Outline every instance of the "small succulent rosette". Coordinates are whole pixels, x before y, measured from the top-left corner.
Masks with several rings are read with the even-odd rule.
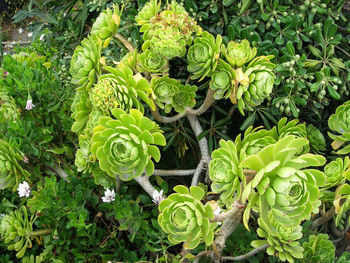
[[[159,213],[158,221],[163,231],[169,234],[168,238],[171,243],[176,244],[183,242],[186,249],[195,249],[203,240],[207,246],[212,244],[214,237],[214,231],[218,223],[211,223],[209,219],[214,219],[214,212],[212,206],[208,203],[204,206],[201,201],[205,194],[204,190],[197,186],[193,186],[189,189],[182,185],[177,185],[174,189],[175,192],[159,203]]]

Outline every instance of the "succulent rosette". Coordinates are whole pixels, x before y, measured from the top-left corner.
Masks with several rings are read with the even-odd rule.
[[[75,157],[75,164],[77,167],[77,169],[79,172],[84,171],[82,172],[87,172],[89,169],[89,163],[92,161],[90,147],[91,147],[90,136],[84,135],[80,135],[79,138],[79,144],[80,148],[77,151]]]
[[[221,48],[222,53],[226,59],[231,65],[233,67],[241,67],[255,57],[257,53],[257,51],[256,47],[252,48],[251,49],[250,44],[248,40],[245,39],[238,43],[231,41],[228,44],[226,48],[225,45],[222,45]]]
[[[74,120],[71,130],[79,134],[84,130],[89,119],[89,116],[92,110],[92,105],[90,101],[88,92],[84,90],[80,90],[75,93],[75,95],[71,108],[72,113],[72,117]]]
[[[231,94],[235,93],[235,76],[234,69],[228,64],[222,60],[219,60],[219,61],[215,70],[211,76],[210,87],[211,89],[215,91],[214,96],[215,99],[228,98],[232,95]]]
[[[323,188],[329,188],[343,184],[346,180],[346,177],[349,176],[350,172],[349,165],[350,165],[348,156],[347,155],[344,159],[340,158],[338,158],[335,160],[327,164],[324,168],[324,173],[326,177],[326,183]]]
[[[23,177],[24,177],[26,181],[30,182],[29,178],[30,174],[17,163],[22,160],[22,158],[13,147],[11,147],[5,140],[0,140],[0,189],[4,189],[12,187],[12,191],[16,190]]]
[[[14,250],[19,252],[16,255],[17,258],[21,258],[25,253],[27,247],[32,247],[31,236],[30,234],[33,230],[33,224],[36,218],[33,214],[29,219],[26,207],[22,206],[21,208],[4,216],[4,217],[0,219],[0,230],[1,238],[6,245],[8,250]]]
[[[138,55],[137,50],[135,50],[133,51],[128,53],[121,59],[120,64],[123,64],[128,67],[132,70],[136,69],[137,62],[138,58],[137,60]]]
[[[184,113],[187,107],[194,107],[196,102],[195,100],[196,94],[198,87],[193,85],[192,86],[188,84],[184,85],[180,84],[178,87],[178,91],[176,93],[173,97],[172,104],[171,104],[174,109],[179,113]]]
[[[180,81],[166,76],[164,77],[157,78],[157,77],[152,78],[151,83],[152,89],[154,93],[155,97],[156,104],[167,113],[171,112],[173,100],[174,95],[178,93],[179,91],[179,86],[181,85]]]
[[[319,132],[321,131],[311,124],[310,123],[307,127],[307,137],[310,143],[310,145],[312,149],[315,153],[320,153],[325,151],[326,149],[326,141],[323,135],[321,132]]]
[[[83,39],[80,46],[75,49],[70,64],[70,73],[72,77],[72,83],[78,85],[79,85],[78,89],[85,88],[89,88],[95,83],[96,75],[100,74],[100,62],[101,54],[102,42],[99,38],[92,36],[88,36],[88,38]]]
[[[350,141],[350,101],[348,101],[336,108],[336,112],[329,117],[328,121],[328,125],[331,131],[338,133],[336,134],[328,132],[329,137],[334,140],[332,144],[332,148],[337,151],[337,154],[346,154],[350,152],[350,144],[347,143]],[[338,149],[344,146],[342,149],[338,150]]]
[[[333,263],[335,259],[335,247],[331,240],[329,240],[329,236],[327,234],[323,234],[319,233],[321,234],[313,235],[309,236],[309,238],[308,242],[304,242],[303,244],[304,252],[304,259],[301,261],[307,263],[312,262]]]
[[[275,75],[273,71],[276,65],[270,62],[270,59],[274,56],[262,56],[254,59],[250,62],[244,72],[243,72],[242,68],[237,68],[235,72],[235,80],[239,83],[236,94],[232,94],[230,98],[234,104],[237,100],[238,108],[243,116],[244,114],[244,110],[247,109],[251,111],[255,106],[260,105],[263,100],[267,98],[271,94],[273,87],[275,79]]]
[[[242,202],[249,200],[243,216],[243,222],[248,230],[248,224],[250,209],[258,210],[261,215],[265,216],[266,213],[271,213],[272,219],[287,227],[291,227],[299,225],[301,221],[309,219],[312,213],[317,213],[321,202],[319,199],[320,193],[319,187],[325,185],[325,175],[321,171],[314,169],[304,169],[310,166],[323,166],[326,160],[323,156],[311,154],[304,154],[298,157],[297,152],[309,142],[304,138],[295,138],[295,136],[288,136],[281,139],[276,143],[265,147],[261,151],[254,155],[249,156],[242,162],[240,167],[250,169],[257,172],[253,179],[247,184],[242,193]]]
[[[119,9],[118,5],[113,5],[113,10],[109,8],[100,13],[96,20],[92,26],[91,33],[91,35],[96,37],[102,40],[103,42],[103,46],[106,47],[109,43],[111,39],[117,31],[120,23],[122,10]]]
[[[287,136],[292,135],[296,137],[297,138],[308,138],[307,133],[306,125],[304,124],[300,124],[298,119],[290,120],[292,121],[287,122],[287,118],[283,117],[279,122],[277,126],[278,136],[279,139]],[[301,148],[299,152],[297,152],[298,155],[303,154],[309,152],[310,148],[309,143],[302,148]]]
[[[0,102],[1,100],[0,107],[0,124],[5,123],[16,121],[20,116],[20,112],[13,98],[12,97],[7,95],[6,92],[0,91]]]
[[[217,35],[216,39],[208,32],[204,31],[201,35],[195,38],[193,45],[189,48],[187,56],[188,61],[188,65],[187,67],[188,71],[192,73],[191,79],[199,79],[199,82],[207,76],[210,76],[215,70],[217,66],[220,56],[220,48],[222,41],[221,35]]]
[[[142,26],[143,25],[149,23],[150,19],[154,17],[158,14],[160,10],[161,2],[157,0],[150,0],[150,1],[145,4],[145,5],[138,14],[135,19],[138,25]]]
[[[156,123],[143,116],[141,112],[135,109],[131,109],[129,114],[121,109],[112,109],[112,116],[116,118],[107,117],[101,117],[98,124],[95,128],[92,140],[91,152],[97,157],[101,169],[111,176],[119,175],[120,179],[126,181],[131,180],[145,172],[149,176],[154,172],[154,164],[151,158],[153,158],[157,163],[160,159],[160,151],[156,145],[164,146],[166,142],[161,130]]]
[[[138,64],[137,68],[139,72],[147,72],[157,74],[161,74],[168,71],[167,64],[167,60],[151,50],[149,50],[149,49],[138,55],[138,60],[139,66]]]
[[[335,222],[336,226],[339,226],[342,220],[346,215],[346,214],[350,209],[350,186],[347,182],[346,184],[342,184],[338,186],[335,193],[335,197],[333,203],[333,204],[335,208],[336,215]],[[350,181],[350,173],[348,172],[347,172],[342,175],[344,176],[346,180]]]
[[[212,244],[214,237],[214,231],[217,224],[215,223],[210,223],[209,220],[214,218],[214,214],[212,206],[208,203],[204,206],[201,201],[205,194],[204,190],[197,186],[193,186],[189,189],[181,184],[174,187],[175,192],[162,201],[160,203],[158,208],[160,213],[158,217],[158,223],[165,232],[169,234],[168,238],[171,243],[176,244],[183,242],[186,249],[195,249],[203,240],[207,246]]]
[[[259,218],[258,221],[259,228],[257,230],[258,236],[266,240],[256,240],[252,241],[251,245],[256,248],[267,244],[270,246],[266,249],[267,254],[276,256],[282,261],[286,261],[293,263],[295,258],[299,259],[303,258],[303,249],[300,245],[298,241],[303,235],[301,226],[288,227],[281,224],[277,221],[273,220],[273,216],[266,215],[265,218]],[[268,224],[265,222],[269,222]]]
[[[246,183],[246,179],[243,173],[243,169],[239,167],[241,161],[238,154],[239,150],[236,146],[232,141],[228,141],[220,140],[219,144],[220,148],[213,151],[211,156],[212,158],[209,164],[209,176],[212,181],[211,188],[214,193],[221,193],[220,198],[225,204],[233,203],[231,202],[240,198],[242,192],[242,188]]]

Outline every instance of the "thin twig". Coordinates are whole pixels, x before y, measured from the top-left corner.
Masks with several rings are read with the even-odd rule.
[[[115,38],[119,40],[130,52],[133,52],[135,49],[131,43],[120,34],[118,33],[116,33],[115,36]]]
[[[160,176],[186,176],[193,175],[196,171],[196,169],[182,170],[165,170],[155,169],[153,173],[153,175]]]
[[[198,116],[202,114],[207,111],[210,107],[215,101],[214,95],[215,91],[209,88],[207,92],[206,98],[205,99],[203,103],[200,107],[201,108],[196,109],[188,108],[186,110],[187,113]]]
[[[246,254],[239,256],[234,257],[226,256],[225,256],[221,258],[222,260],[239,261],[246,260],[256,254],[267,249],[270,246],[267,244],[264,245],[254,249]]]
[[[333,206],[325,213],[315,220],[313,222],[310,229],[313,230],[322,225],[326,223],[328,220],[332,219],[335,214],[335,207]]]
[[[157,108],[155,111],[152,111],[152,114],[155,120],[162,123],[171,123],[176,121],[179,120],[185,116],[185,113],[174,115],[176,116],[168,117],[162,116],[159,112]]]
[[[335,45],[336,46],[334,47],[338,49],[344,53],[350,58],[350,54],[343,49]]]

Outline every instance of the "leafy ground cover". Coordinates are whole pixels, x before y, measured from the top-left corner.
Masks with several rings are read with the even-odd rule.
[[[349,262],[350,159],[350,105],[349,101],[350,77],[350,4],[346,1],[319,0],[309,1],[270,0],[214,1],[78,1],[31,1],[22,6],[20,1],[7,2],[1,7],[2,21],[0,58],[0,262],[184,262]],[[16,36],[7,33],[9,23]]]

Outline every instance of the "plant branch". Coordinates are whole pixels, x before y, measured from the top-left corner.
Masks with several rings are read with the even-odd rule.
[[[202,114],[207,111],[210,107],[215,101],[214,95],[215,91],[209,88],[207,92],[206,98],[205,99],[203,103],[200,107],[201,108],[196,109],[188,108],[186,109],[187,113],[198,116]]]
[[[120,34],[118,33],[117,33],[113,36],[117,39],[131,52],[133,52],[135,49],[131,43]]]
[[[335,44],[335,48],[339,49],[341,51],[345,54],[350,58],[350,54],[343,49],[339,47],[336,45]]]
[[[159,112],[157,108],[155,111],[152,111],[152,114],[155,120],[162,123],[171,123],[176,121],[179,120],[185,116],[185,113],[175,115],[175,116],[170,117],[162,116]]]
[[[50,229],[46,229],[42,230],[32,231],[28,234],[33,237],[34,236],[40,236],[47,235],[52,233],[52,230]]]
[[[333,205],[333,207],[329,209],[326,213],[323,214],[318,218],[313,221],[311,226],[311,230],[313,230],[320,226],[324,224],[329,220],[332,219],[335,214],[335,208]]]
[[[182,170],[165,170],[155,169],[153,173],[153,175],[160,176],[186,176],[193,175],[196,171],[196,169]]]
[[[152,185],[149,180],[149,177],[145,175],[145,176],[142,175],[135,178],[134,178],[145,191],[152,197],[154,192],[157,190],[152,186]]]
[[[246,176],[255,176],[257,172],[258,171],[248,169],[244,169],[243,172]]]
[[[264,245],[254,249],[246,254],[234,257],[225,256],[221,258],[222,260],[239,261],[246,260],[256,254],[267,249],[270,246],[267,244]]]

